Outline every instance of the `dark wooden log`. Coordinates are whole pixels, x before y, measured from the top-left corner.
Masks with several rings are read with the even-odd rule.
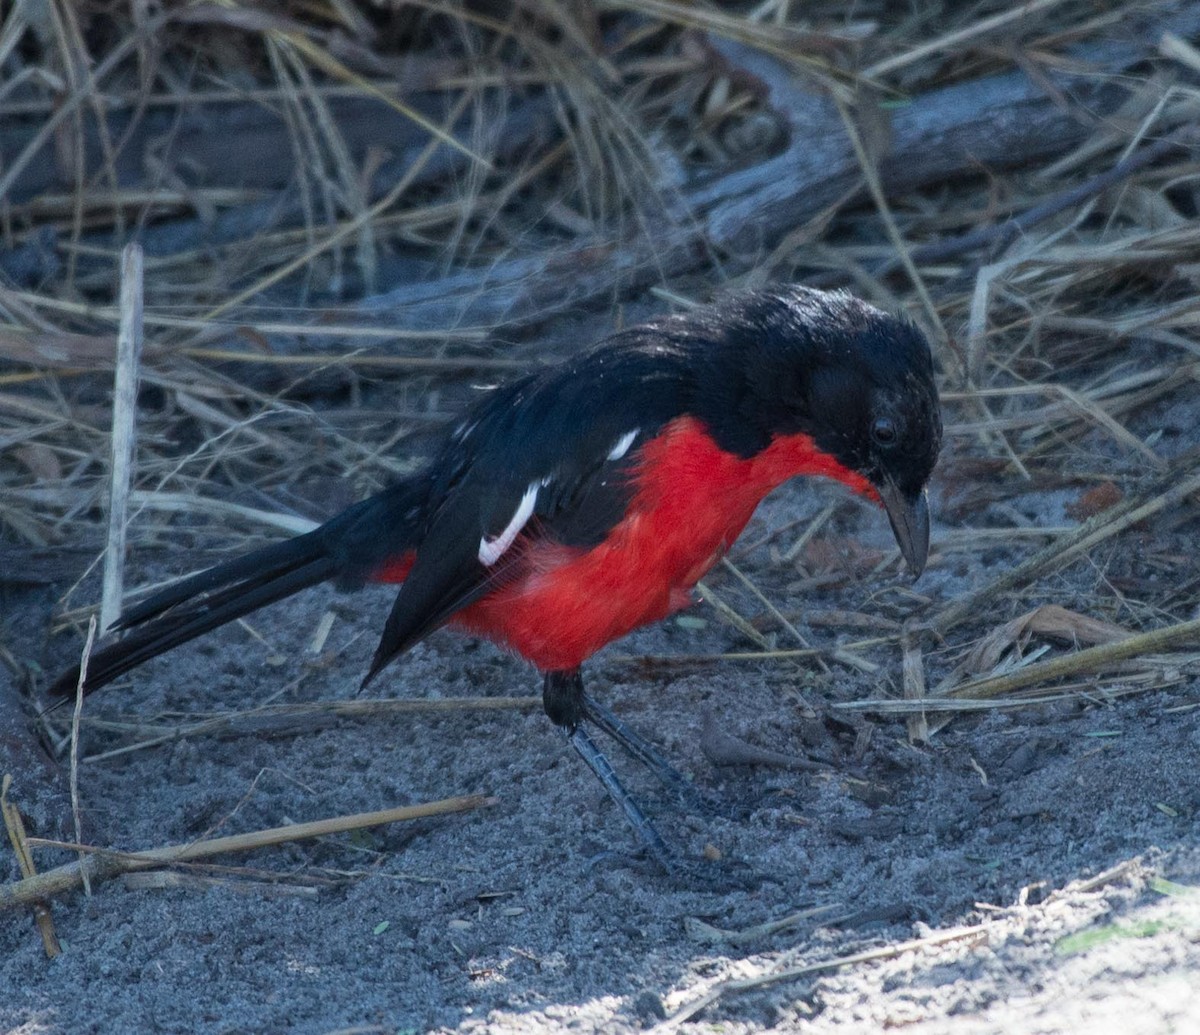
[[[442,279],[402,286],[363,303],[362,313],[402,328],[424,329],[467,325],[509,330],[571,308],[612,299],[700,268],[713,254],[751,257],[859,187],[863,178],[838,111],[829,99],[811,91],[775,58],[723,39],[710,44],[732,71],[758,79],[789,131],[789,144],[776,156],[685,188],[680,214],[634,241],[586,243],[501,262],[477,271],[458,271]],[[1068,53],[1074,69],[1044,72],[1054,94],[1022,71],[991,76],[925,93],[890,114],[891,149],[879,160],[883,190],[890,197],[958,178],[1037,165],[1068,153],[1094,133],[1144,81],[1121,76],[1131,68],[1153,59],[1164,31],[1192,39],[1200,30],[1200,4],[1169,5],[1119,29],[1119,37],[1078,47]]]

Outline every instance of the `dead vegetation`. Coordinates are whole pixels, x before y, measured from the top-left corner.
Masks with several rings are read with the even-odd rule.
[[[1013,550],[991,579],[963,598],[928,598],[905,627],[876,618],[873,636],[850,619],[805,641],[777,597],[758,601],[759,622],[721,607],[765,656],[904,673],[901,693],[837,702],[839,709],[909,716],[909,735],[926,739],[959,712],[1083,694],[1090,699],[1195,684],[1200,638],[1196,541],[1200,462],[1194,425],[1170,410],[1195,398],[1200,377],[1200,170],[1197,135],[1200,13],[1194,4],[1059,1],[902,4],[791,4],[696,5],[672,0],[406,4],[114,5],[28,0],[7,6],[0,25],[0,562],[10,582],[63,581],[63,551],[84,571],[101,556],[109,466],[120,249],[134,238],[144,245],[144,351],[128,541],[135,550],[202,539],[232,547],[305,526],[314,487],[340,482],[345,502],[395,475],[462,375],[491,376],[538,361],[536,332],[581,309],[610,310],[650,293],[679,306],[721,290],[785,279],[849,288],[922,321],[939,348],[949,438],[931,572],[963,551]],[[256,730],[255,722],[211,716],[123,727],[134,740]],[[766,544],[782,578],[820,580],[808,530],[793,530],[790,542]],[[1016,502],[1030,490],[1062,490],[1070,505],[1055,527],[1031,527]],[[0,642],[14,679],[37,681],[30,645]],[[1096,576],[1060,600],[1051,574],[1089,563]],[[86,620],[92,597],[66,592],[61,625]]]

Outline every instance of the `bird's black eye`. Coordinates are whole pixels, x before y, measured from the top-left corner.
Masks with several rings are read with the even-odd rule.
[[[871,429],[872,438],[879,446],[886,447],[894,445],[898,436],[897,429],[894,421],[889,418],[883,417],[875,420]]]

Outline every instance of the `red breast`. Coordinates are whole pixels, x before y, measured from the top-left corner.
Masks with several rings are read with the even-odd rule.
[[[644,446],[635,476],[636,488],[625,516],[600,544],[589,549],[568,548],[544,542],[531,546],[523,558],[523,574],[457,614],[451,624],[516,650],[543,671],[573,668],[609,642],[687,605],[693,587],[737,538],[765,494],[797,474],[835,477],[859,492],[870,492],[866,480],[839,464],[804,435],[781,436],[756,456],[744,459],[720,449],[697,420],[687,417],[674,421]]]

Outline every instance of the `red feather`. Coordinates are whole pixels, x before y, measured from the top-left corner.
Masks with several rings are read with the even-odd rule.
[[[455,615],[450,624],[515,650],[543,671],[572,669],[609,642],[690,604],[694,586],[738,537],[759,502],[776,487],[796,475],[830,476],[865,494],[875,496],[865,479],[838,463],[804,435],[779,436],[766,450],[746,460],[719,448],[697,420],[685,417],[673,422],[643,447],[632,499],[626,515],[599,545],[585,549],[566,547],[542,540],[528,540],[517,577]],[[407,554],[375,575],[381,581],[400,581],[412,563]]]

